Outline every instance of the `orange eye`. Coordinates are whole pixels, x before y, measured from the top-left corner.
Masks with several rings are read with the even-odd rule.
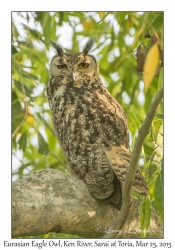
[[[67,67],[67,65],[65,64],[64,64],[57,65],[57,68],[62,69],[66,69]]]
[[[89,67],[89,63],[80,63],[78,67],[84,69],[85,69]]]

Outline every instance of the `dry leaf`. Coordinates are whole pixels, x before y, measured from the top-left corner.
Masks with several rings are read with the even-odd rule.
[[[145,93],[148,90],[149,86],[153,79],[157,69],[159,62],[159,50],[158,45],[156,42],[150,49],[147,54],[143,70],[144,70],[143,81],[144,81]]]

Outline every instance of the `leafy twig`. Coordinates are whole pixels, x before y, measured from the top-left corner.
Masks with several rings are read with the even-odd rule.
[[[27,108],[28,110],[28,103],[26,99],[26,94],[24,85],[21,78],[21,69],[19,65],[19,72],[20,80],[22,88],[22,90],[24,97],[25,112],[25,114],[21,122],[17,127],[13,133],[12,135],[12,139],[14,138],[21,127],[22,125],[25,121],[27,117],[28,113]]]
[[[133,42],[126,52],[118,61],[114,68],[115,70],[119,68],[119,67],[123,62],[128,55],[133,49],[139,38],[143,33],[145,29],[147,20],[146,18],[148,17],[144,18],[146,19],[142,26],[139,30],[136,36],[135,37],[135,38]]]

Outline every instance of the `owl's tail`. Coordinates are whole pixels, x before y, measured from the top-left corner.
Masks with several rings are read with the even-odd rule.
[[[125,180],[127,172],[129,167],[131,157],[131,153],[130,150],[123,145],[119,145],[121,146],[111,146],[111,147],[106,149],[105,152],[106,155],[109,161],[110,165],[118,179],[122,188],[124,180]],[[141,195],[147,195],[149,192],[145,179],[142,175],[142,173],[138,170],[137,169],[136,173],[132,188],[135,191]]]
[[[111,196],[107,198],[107,201],[113,206],[120,211],[122,206],[122,192],[120,182],[116,176],[114,174],[114,179],[113,183],[114,187],[114,192],[110,195]]]

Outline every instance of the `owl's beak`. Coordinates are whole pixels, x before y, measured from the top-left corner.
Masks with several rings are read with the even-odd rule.
[[[77,73],[75,71],[71,71],[70,76],[71,79],[74,83],[77,78]]]

